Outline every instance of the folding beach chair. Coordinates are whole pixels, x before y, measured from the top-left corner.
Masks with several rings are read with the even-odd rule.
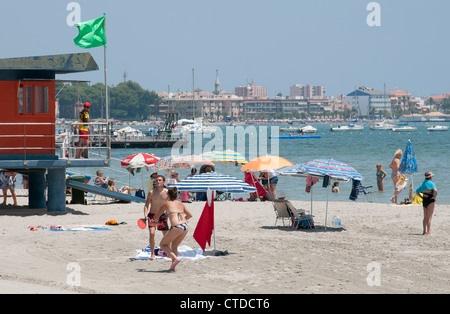
[[[250,193],[251,198],[252,200],[261,199],[267,196],[268,192],[261,184],[257,179],[254,173],[247,171],[245,174],[245,183],[246,183],[256,188],[257,190],[256,192]]]
[[[375,201],[375,197],[372,191],[369,190],[373,187],[371,186],[364,186],[360,184],[356,186],[357,191],[359,195],[363,195],[366,201],[369,202],[373,202]]]
[[[285,226],[284,222],[287,218],[292,226],[292,216],[289,211],[285,200],[274,200],[273,203],[274,210],[276,214],[275,226],[276,226],[279,219],[283,220],[283,226]]]

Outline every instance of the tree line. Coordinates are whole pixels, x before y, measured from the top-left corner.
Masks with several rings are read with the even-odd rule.
[[[127,81],[114,86],[108,86],[110,109],[110,118],[126,121],[142,120],[146,120],[149,115],[157,114],[159,110],[159,105],[164,101],[156,92],[143,89],[138,83],[131,81]],[[88,102],[91,104],[90,119],[105,118],[105,85],[101,83],[97,83],[93,85],[84,82],[78,83],[66,83],[58,82],[56,85],[56,92],[60,110],[60,118],[72,119],[78,116],[77,112],[74,116],[74,109],[77,104],[81,104]]]

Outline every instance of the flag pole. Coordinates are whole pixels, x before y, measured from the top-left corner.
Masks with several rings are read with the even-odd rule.
[[[110,160],[111,158],[111,153],[110,146],[111,148],[110,140],[110,136],[109,113],[109,97],[108,93],[107,76],[107,46],[105,43],[104,48],[104,70],[105,90],[105,108],[106,122],[107,126],[106,128],[107,134],[106,138],[107,140],[107,159]],[[105,20],[104,26],[105,28],[105,35],[106,33],[106,15],[104,12]]]

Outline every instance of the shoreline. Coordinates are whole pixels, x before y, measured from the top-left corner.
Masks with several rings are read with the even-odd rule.
[[[275,214],[271,202],[215,202],[216,248],[220,251],[229,251],[227,255],[197,260],[184,260],[177,268],[177,273],[167,273],[171,262],[163,259],[150,262],[136,259],[136,251],[148,245],[148,231],[137,228],[136,221],[143,215],[143,206],[134,204],[68,205],[67,214],[50,214],[42,210],[31,210],[24,206],[0,209],[0,228],[3,236],[0,241],[4,253],[0,257],[0,293],[86,293],[91,294],[132,293],[221,294],[375,293],[450,293],[450,260],[446,257],[450,252],[449,232],[450,205],[436,205],[432,226],[432,236],[421,236],[423,214],[421,205],[398,206],[386,204],[358,202],[330,202],[328,206],[328,229],[289,231],[280,220],[275,228]],[[109,227],[111,231],[66,231],[56,232],[45,230],[30,231],[29,226],[68,225],[102,225],[111,218],[128,224]],[[204,202],[186,204],[194,215],[190,222],[189,234],[182,244],[195,249],[200,248],[192,236],[203,209]],[[367,281],[370,274],[367,267],[374,262],[380,265],[381,286],[370,286]],[[315,201],[313,210],[315,225],[324,225],[326,201]],[[72,262],[80,266],[81,287],[70,287],[67,282],[72,271],[67,269]],[[341,217],[343,229],[331,229],[331,222],[334,215]],[[310,209],[310,203],[306,201],[291,201],[296,208]],[[207,247],[205,255],[211,255],[213,247]],[[27,198],[18,198],[20,206]],[[161,233],[157,233],[157,244],[161,239]]]

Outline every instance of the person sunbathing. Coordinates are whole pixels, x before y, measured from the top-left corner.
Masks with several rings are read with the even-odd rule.
[[[108,189],[113,191],[129,195],[131,195],[132,190],[133,191],[137,191],[141,189],[140,188],[138,189],[132,188],[128,186],[126,186],[122,187],[119,191],[115,186],[115,179],[109,179],[107,185],[108,183]]]

